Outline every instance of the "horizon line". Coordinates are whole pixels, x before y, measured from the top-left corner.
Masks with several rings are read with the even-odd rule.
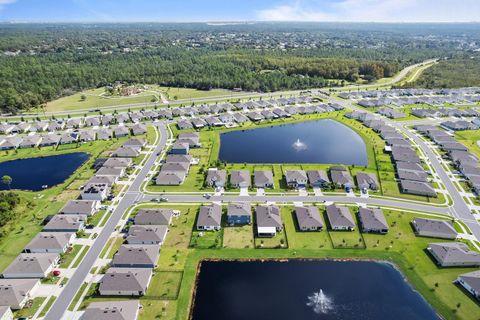
[[[177,21],[133,20],[130,21],[126,20],[110,21],[92,20],[73,20],[69,21],[53,20],[50,21],[46,20],[0,20],[0,24],[142,24],[146,23],[159,24],[186,24],[190,23],[233,24],[264,23],[302,23],[306,24],[311,23],[326,24],[330,23],[359,24],[480,24],[480,20],[474,21],[344,21],[340,20],[336,21],[323,21],[277,20],[201,20],[181,21]]]

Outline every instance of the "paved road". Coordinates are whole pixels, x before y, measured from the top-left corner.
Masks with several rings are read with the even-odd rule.
[[[453,204],[449,210],[451,215],[465,223],[470,229],[470,230],[477,240],[480,240],[480,225],[473,217],[469,208],[462,196],[448,176],[448,175],[435,154],[427,144],[415,134],[405,127],[405,123],[399,123],[384,117],[384,122],[393,126],[410,138],[421,148],[430,161],[434,169],[438,174],[440,179],[447,189],[449,196],[453,199]],[[353,105],[350,101],[332,97],[328,97],[332,102],[336,102],[349,109],[372,113],[372,111]],[[429,124],[429,120],[425,120],[423,124]],[[438,124],[433,119],[430,124]]]
[[[226,99],[241,99],[253,97],[265,97],[287,95],[295,95],[308,90],[294,90],[292,91],[282,91],[266,93],[251,92],[213,97],[196,98],[188,99],[183,99],[175,101],[170,101],[170,103],[142,103],[123,105],[115,105],[98,108],[91,108],[57,112],[47,112],[44,114],[48,117],[54,115],[60,117],[69,115],[72,116],[82,116],[87,113],[88,114],[90,110],[99,109],[103,112],[116,111],[125,111],[129,109],[154,107],[155,106],[164,107],[170,104],[177,104],[206,103]],[[410,71],[420,66],[426,65],[438,60],[439,59],[431,59],[407,67],[403,69],[388,81],[381,84],[349,85],[350,86],[315,89],[308,89],[311,90],[331,90],[366,89],[381,86],[390,86],[400,81],[408,75]],[[30,114],[28,113],[22,115],[24,119],[30,119],[45,115],[41,113]],[[3,120],[7,120],[10,118],[18,119],[20,115],[14,116],[0,117]]]
[[[303,202],[307,203],[318,202],[351,202],[376,206],[402,208],[408,210],[420,211],[446,215],[450,213],[450,209],[446,207],[424,204],[410,202],[406,202],[399,200],[392,200],[369,197],[370,198],[340,196],[318,196],[274,195],[257,196],[253,195],[246,196],[232,195],[212,196],[208,199],[207,199],[201,195],[175,195],[169,194],[165,195],[171,203],[182,203],[221,202],[238,202],[242,201],[249,202],[274,202],[278,203],[287,202]],[[160,196],[157,195],[144,195],[140,201],[149,201]]]
[[[79,266],[45,317],[46,320],[57,320],[61,319],[83,283],[100,254],[112,233],[125,212],[133,205],[135,200],[140,194],[140,187],[150,171],[158,157],[158,155],[163,149],[166,144],[168,136],[167,129],[162,122],[156,124],[160,133],[160,142],[156,147],[154,151],[134,181],[128,189],[124,197],[122,198],[88,252]]]

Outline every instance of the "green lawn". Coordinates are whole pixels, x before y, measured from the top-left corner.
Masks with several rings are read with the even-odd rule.
[[[235,226],[231,227],[229,226],[224,228],[223,241],[223,247],[228,248],[238,248],[236,249],[245,248],[253,248],[254,244],[254,233],[252,225],[245,225],[243,226]]]
[[[39,317],[44,317],[51,307],[55,301],[57,297],[51,296],[48,301],[45,305],[41,312],[40,311]]]
[[[60,268],[68,268],[74,259],[81,250],[82,250],[83,246],[81,245],[75,245],[72,247],[68,249],[66,253],[62,255],[61,259]]]
[[[32,318],[38,310],[42,303],[45,301],[46,297],[38,297],[31,300],[29,300],[23,309],[14,312],[14,317],[17,318]]]

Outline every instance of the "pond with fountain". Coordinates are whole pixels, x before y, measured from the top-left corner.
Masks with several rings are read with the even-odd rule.
[[[220,134],[220,145],[219,160],[229,163],[259,163],[280,164],[284,163],[307,164],[339,164],[363,166],[368,166],[368,158],[365,143],[361,136],[352,129],[337,121],[328,119],[252,129],[232,131]]]
[[[304,320],[331,319],[353,320],[364,319],[375,320],[392,319],[427,320],[439,319],[433,308],[405,280],[401,273],[389,263],[367,261],[291,260],[287,262],[273,261],[203,261],[200,267],[192,312],[192,320],[218,320],[222,319],[236,320],[269,319],[283,320],[300,319]]]

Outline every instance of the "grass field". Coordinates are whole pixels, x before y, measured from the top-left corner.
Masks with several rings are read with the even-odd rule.
[[[84,110],[93,110],[108,107],[144,104],[148,104],[153,102],[162,103],[161,95],[174,105],[179,100],[203,98],[212,98],[216,97],[223,98],[232,98],[239,93],[221,89],[214,89],[207,91],[185,88],[175,88],[163,87],[155,85],[146,85],[144,90],[139,94],[128,96],[110,96],[105,93],[105,88],[99,88],[87,90],[80,92],[51,101],[47,103],[45,109],[38,108],[30,111],[35,111],[40,114],[44,112],[54,112]]]

